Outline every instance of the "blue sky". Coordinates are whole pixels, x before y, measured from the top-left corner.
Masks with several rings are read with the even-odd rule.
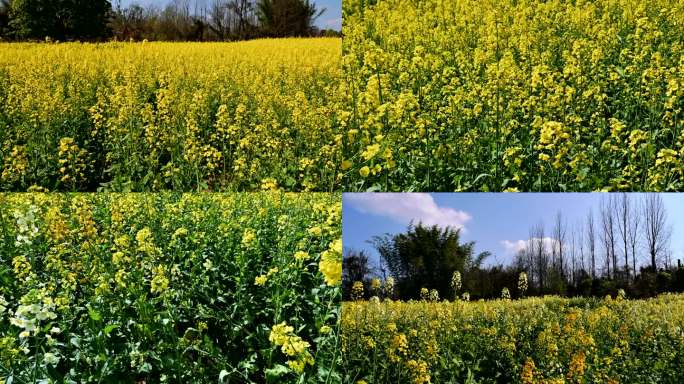
[[[316,25],[321,28],[330,28],[338,30],[341,30],[342,20],[341,0],[311,0],[311,2],[315,4],[319,10],[324,8],[326,9],[325,13],[316,20]],[[142,5],[155,5],[161,7],[171,2],[171,0],[121,0],[122,7],[135,3]],[[212,3],[212,0],[196,0],[199,5],[206,4],[207,6]],[[112,5],[116,5],[117,0],[110,0]],[[195,0],[191,0],[191,4],[194,4]]]
[[[413,219],[436,224],[462,227],[462,238],[466,241],[476,241],[476,252],[489,251],[493,254],[487,264],[506,264],[511,261],[517,245],[529,238],[529,228],[543,221],[546,235],[550,236],[556,214],[560,210],[567,224],[567,236],[569,240],[572,226],[586,219],[588,212],[593,209],[596,224],[601,197],[606,194],[564,193],[560,194],[504,193],[386,194],[345,193],[343,197],[343,246],[367,251],[376,264],[379,258],[372,246],[366,242],[371,236],[405,231],[407,225]],[[662,194],[672,231],[673,264],[679,257],[684,261],[684,194]],[[630,194],[635,202],[641,195]]]

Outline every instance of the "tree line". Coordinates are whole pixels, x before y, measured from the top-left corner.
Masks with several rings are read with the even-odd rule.
[[[206,3],[195,0],[174,0],[162,7],[150,5],[146,7],[136,4],[125,7],[117,0],[114,5],[108,0],[0,0],[0,40],[18,40],[99,41],[112,39],[123,40],[206,41],[227,41],[269,37],[291,37],[340,35],[338,31],[318,29],[314,23],[325,11],[308,0],[210,0]]]
[[[454,299],[460,294],[467,293],[470,298],[499,298],[503,290],[510,291],[514,296],[554,294],[572,296],[594,296],[615,295],[621,289],[630,297],[647,297],[668,291],[684,292],[684,270],[679,259],[674,263],[670,243],[672,230],[661,194],[646,194],[638,198],[628,194],[607,194],[601,198],[598,210],[591,209],[581,221],[569,224],[561,212],[557,213],[549,229],[541,222],[529,229],[529,238],[519,244],[512,262],[507,265],[484,266],[484,262],[490,256],[490,252],[474,253],[475,242],[461,243],[459,230],[410,224],[405,233],[373,237],[369,242],[376,249],[380,259],[379,267],[372,266],[366,252],[345,248],[343,263],[343,287],[346,300],[352,299],[355,285],[357,296],[360,290],[365,298],[391,291],[392,298],[407,300],[420,298],[423,287],[441,298]],[[393,289],[378,289],[389,277]],[[521,274],[525,276],[525,293],[519,290]],[[457,274],[459,290],[455,290],[453,279]]]

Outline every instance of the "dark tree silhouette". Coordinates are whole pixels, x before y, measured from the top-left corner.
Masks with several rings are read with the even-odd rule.
[[[79,39],[90,40],[105,38],[109,36],[108,21],[111,15],[111,3],[107,0],[12,0],[10,10],[10,19],[9,26],[14,37],[20,39],[42,39],[48,37],[59,40]]]
[[[479,267],[490,253],[486,252],[474,255],[474,242],[460,243],[460,230],[451,228],[442,229],[438,226],[426,227],[419,223],[416,227],[410,224],[405,234],[375,236],[371,242],[378,251],[384,263],[396,282],[399,297],[404,299],[419,298],[420,288],[436,289],[442,297],[452,297],[450,286],[451,278],[455,270],[463,273],[467,270]]]
[[[0,0],[0,39],[6,37],[9,31],[9,23],[10,17],[9,19],[10,9],[10,0]]]
[[[318,11],[315,5],[306,0],[259,0],[258,5],[258,16],[261,23],[262,27],[267,34],[274,37],[297,36],[306,36],[312,34],[314,21],[325,12],[325,9]]]
[[[647,195],[643,205],[643,211],[645,231],[645,237],[648,252],[651,262],[651,268],[656,272],[658,259],[662,258],[669,247],[671,232],[667,219],[667,213],[661,195],[652,193]]]
[[[353,283],[359,281],[364,283],[364,288],[368,287],[367,280],[373,271],[369,264],[368,256],[362,251],[359,252],[352,249],[345,249],[343,260],[342,286],[344,294],[344,299],[349,299],[349,296]]]
[[[596,234],[594,222],[594,217],[593,210],[590,210],[587,216],[587,243],[590,256],[591,264],[591,277],[593,280],[596,276],[596,262],[595,258],[596,254]]]
[[[138,40],[142,39],[148,29],[150,16],[146,9],[136,4],[135,4],[127,8],[123,9],[120,6],[115,9],[113,17],[111,21],[111,26],[114,32],[115,37],[124,40],[131,38]]]

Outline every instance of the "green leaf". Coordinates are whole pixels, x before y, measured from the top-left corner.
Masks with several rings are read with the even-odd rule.
[[[110,333],[115,329],[119,327],[119,325],[117,324],[110,324],[105,327],[104,330],[105,335],[109,336]]]
[[[229,374],[226,370],[222,370],[219,375],[219,383],[223,383],[225,380],[225,379]]]
[[[479,175],[478,175],[472,183],[474,185],[476,184],[482,179],[491,177],[493,175],[484,173]]]
[[[99,321],[102,319],[102,315],[97,311],[91,308],[88,308],[88,314],[90,318],[94,321]]]
[[[268,380],[276,379],[288,373],[289,373],[289,368],[283,365],[277,364],[273,367],[273,368],[265,370],[265,373]]]

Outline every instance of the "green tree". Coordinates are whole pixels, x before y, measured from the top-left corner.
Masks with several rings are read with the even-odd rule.
[[[463,274],[470,269],[478,268],[489,255],[487,251],[474,256],[474,242],[460,243],[460,230],[447,227],[443,229],[437,226],[427,227],[420,223],[416,226],[410,225],[405,233],[394,235],[375,236],[371,241],[378,251],[387,268],[396,281],[399,295],[402,299],[418,298],[421,288],[436,289],[441,297],[451,297],[450,286],[452,275],[456,270]]]
[[[107,0],[12,0],[10,10],[10,28],[15,38],[20,39],[42,39],[46,37],[60,40],[77,39],[90,40],[102,38],[109,36],[108,23],[112,12],[111,3]]]
[[[321,16],[325,11],[325,9],[318,11],[315,5],[306,0],[259,0],[257,7],[258,18],[264,31],[267,35],[275,37],[296,36],[306,36],[311,34],[314,28],[313,24],[317,18]]]
[[[8,0],[0,0],[0,39],[5,38],[9,32],[8,27],[9,29],[9,23],[10,1]]]
[[[351,292],[354,282],[362,282],[364,285],[364,291],[367,291],[368,280],[368,276],[372,273],[372,269],[369,264],[369,259],[364,251],[358,251],[351,249],[346,249],[343,258],[343,268],[342,283],[344,299],[348,300],[351,296]]]

